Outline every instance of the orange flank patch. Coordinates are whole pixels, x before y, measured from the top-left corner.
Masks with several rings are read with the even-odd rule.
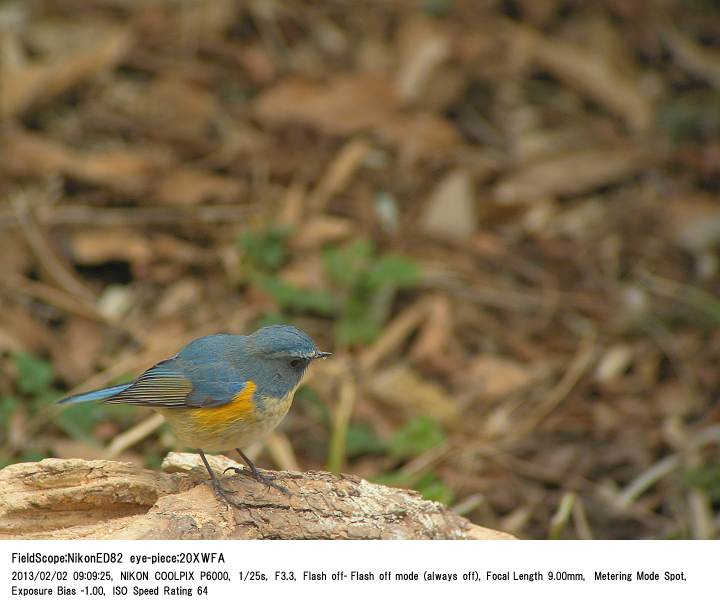
[[[221,427],[232,424],[239,421],[244,421],[249,419],[254,416],[255,408],[252,399],[253,394],[256,388],[255,384],[249,381],[243,389],[235,395],[230,403],[215,407],[191,409],[191,414],[199,425],[205,427]]]

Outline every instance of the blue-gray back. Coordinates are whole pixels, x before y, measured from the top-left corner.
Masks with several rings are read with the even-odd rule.
[[[251,335],[216,334],[195,339],[174,356],[159,363],[147,371],[128,387],[109,397],[107,401],[166,407],[212,407],[227,403],[245,388],[248,381],[256,384],[256,396],[283,397],[298,384],[309,362],[318,351],[314,343],[306,334],[291,326],[280,325],[264,327]]]

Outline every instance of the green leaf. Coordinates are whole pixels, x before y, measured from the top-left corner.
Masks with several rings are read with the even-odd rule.
[[[372,482],[388,486],[407,487],[409,483],[410,479],[409,475],[400,471],[388,471],[390,472],[385,472],[372,478]]]
[[[146,454],[144,460],[145,467],[149,469],[160,470],[164,458],[156,454]]]
[[[453,7],[453,0],[420,0],[420,6],[422,11],[432,16],[438,17],[447,15]]]
[[[0,399],[0,442],[6,443],[7,439],[7,432],[11,417],[17,411],[19,404],[18,399],[12,396],[2,396]]]
[[[713,501],[720,501],[720,465],[707,465],[702,467],[685,472],[683,476],[683,481],[686,486],[691,487],[699,488],[707,492]]]
[[[253,270],[267,272],[275,271],[281,267],[287,258],[287,241],[290,235],[290,229],[286,227],[275,227],[262,231],[247,231],[238,238],[238,244],[245,254]]]
[[[261,316],[256,320],[255,327],[260,328],[272,325],[283,324],[290,323],[287,317],[278,312],[267,312]]]
[[[416,264],[412,261],[401,256],[387,255],[376,261],[370,268],[368,272],[368,282],[371,287],[376,288],[385,285],[390,285],[400,287],[406,287],[416,285],[420,277],[420,273]]]
[[[46,454],[31,450],[23,452],[18,456],[17,462],[26,462],[39,461],[47,457]]]
[[[56,420],[57,425],[70,436],[74,439],[88,443],[97,444],[91,433],[99,419],[97,410],[85,404],[70,405],[60,413]]]
[[[361,240],[345,246],[337,248],[328,248],[324,254],[324,259],[326,270],[330,279],[339,285],[354,286],[360,281],[367,269],[368,263],[374,248],[372,243],[366,240]]]
[[[329,248],[323,253],[328,278],[344,290],[344,296],[336,324],[336,335],[339,342],[345,345],[364,344],[372,341],[378,336],[390,308],[389,303],[393,296],[393,288],[415,285],[420,277],[419,269],[412,261],[396,255],[375,256],[373,243],[364,239],[339,248]]]
[[[48,406],[54,403],[63,396],[63,393],[53,389],[47,389],[32,397],[29,402],[29,408],[30,412],[35,413]]]
[[[359,309],[352,312],[348,311],[338,321],[336,325],[336,336],[339,343],[346,345],[367,344],[377,337],[381,328],[379,323],[370,316],[370,312],[366,309],[357,308]]]
[[[138,407],[128,404],[115,404],[99,403],[93,407],[93,416],[96,424],[102,421],[115,421],[124,424],[131,424],[137,420],[138,411]]]
[[[717,138],[720,133],[720,96],[716,93],[708,94],[692,94],[672,97],[660,105],[658,113],[658,122],[660,129],[664,132],[676,143],[691,140],[711,140]]]
[[[277,303],[281,307],[303,312],[307,312],[325,315],[332,315],[336,310],[336,303],[332,295],[323,291],[298,287],[268,275],[255,275],[252,282],[273,298]]]
[[[54,379],[54,371],[51,364],[28,353],[19,352],[12,354],[11,358],[18,371],[17,389],[24,394],[37,394],[42,392],[48,388]]]
[[[390,471],[373,478],[373,482],[390,486],[404,487],[406,488],[410,486],[421,493],[426,500],[438,501],[447,505],[451,504],[454,499],[454,495],[451,489],[433,472],[428,472],[424,474],[419,478],[414,480],[414,476],[408,474],[401,471]]]
[[[4,428],[6,428],[10,419],[18,407],[19,403],[15,397],[9,396],[2,396],[0,399],[0,425]]]
[[[365,454],[382,453],[386,450],[385,442],[377,435],[372,427],[366,424],[350,424],[347,431],[346,442],[346,453],[349,457],[353,457]]]
[[[447,505],[451,504],[454,498],[454,493],[434,472],[428,472],[415,482],[413,488],[421,493],[426,500],[437,501]]]
[[[412,420],[406,425],[394,433],[390,443],[390,451],[393,456],[401,458],[416,456],[445,442],[445,434],[437,422],[428,417],[419,417]]]
[[[331,426],[331,413],[324,401],[320,398],[319,394],[308,385],[304,385],[298,389],[295,400],[299,404],[303,406],[304,411],[311,415],[315,419],[319,421],[328,428]]]

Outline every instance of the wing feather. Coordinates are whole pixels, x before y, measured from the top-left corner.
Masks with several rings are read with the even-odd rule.
[[[136,380],[130,387],[106,400],[108,402],[115,402],[158,407],[185,407],[189,406],[187,399],[194,389],[193,383],[180,371],[168,364],[173,360],[165,360],[147,371]]]
[[[184,370],[175,358],[171,358],[158,364],[144,373],[126,389],[106,399],[105,402],[124,403],[142,406],[173,408],[213,408],[230,403],[246,387],[246,381],[237,378],[232,370],[208,364]]]

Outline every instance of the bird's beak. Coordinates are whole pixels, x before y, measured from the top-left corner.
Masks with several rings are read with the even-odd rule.
[[[328,357],[332,355],[332,353],[328,352],[317,352],[313,355],[312,359],[323,359]]]

